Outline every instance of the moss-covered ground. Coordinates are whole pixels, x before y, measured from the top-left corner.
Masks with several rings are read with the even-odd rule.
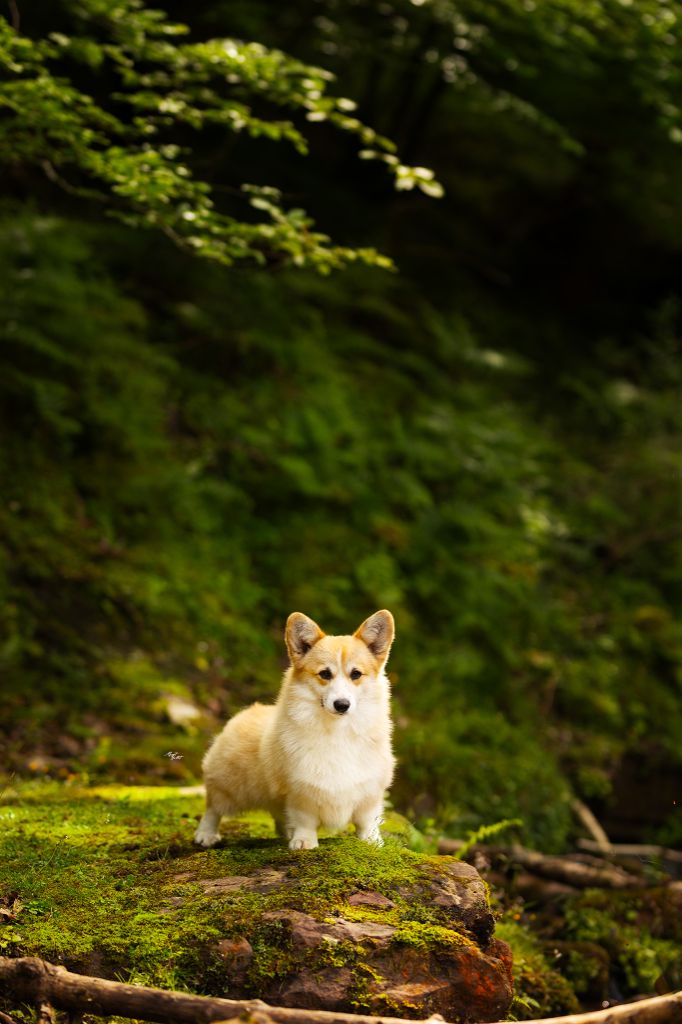
[[[507,916],[497,924],[496,934],[512,947],[514,955],[514,982],[515,994],[510,1013],[510,1019],[529,1019],[537,1017],[556,1015],[579,1011],[580,1007],[570,982],[550,963],[542,944],[529,928],[511,915]]]
[[[679,989],[682,985],[682,928],[680,924],[679,901],[665,887],[615,892],[601,889],[589,889],[571,896],[551,912],[535,913],[532,907],[517,904],[507,909],[498,920],[495,934],[510,944],[514,953],[515,998],[510,1011],[514,1018],[525,1019],[593,1009],[615,1002]]]
[[[346,898],[360,886],[391,898],[394,907],[380,911],[381,920],[398,925],[395,941],[418,945],[471,940],[445,929],[436,909],[413,904],[399,890],[417,881],[423,868],[439,862],[435,857],[405,847],[415,833],[400,816],[389,814],[385,823],[386,845],[379,850],[358,842],[352,835],[325,837],[318,850],[293,853],[276,837],[269,815],[253,813],[223,824],[224,843],[208,852],[196,849],[191,838],[204,800],[195,788],[102,786],[94,787],[42,782],[8,785],[0,801],[0,950],[3,955],[35,955],[80,970],[153,985],[227,994],[213,954],[217,941],[248,933],[256,954],[249,970],[254,994],[264,977],[288,971],[287,951],[275,923],[257,924],[261,911],[292,907],[320,918],[340,912],[356,920],[376,919],[378,912],[345,904]],[[213,878],[248,875],[263,868],[287,871],[286,884],[267,893],[242,888],[215,896],[202,884]],[[345,951],[335,946],[337,959]]]
[[[439,909],[404,895],[425,870],[443,861],[429,852],[427,841],[398,814],[388,813],[384,828],[387,844],[380,850],[361,844],[351,835],[325,836],[318,850],[293,853],[276,838],[270,816],[256,812],[222,824],[224,841],[212,851],[197,850],[191,839],[204,802],[198,787],[87,786],[77,782],[8,782],[0,796],[0,955],[36,955],[79,971],[164,987],[225,995],[230,994],[217,943],[248,934],[254,953],[245,983],[249,994],[257,994],[269,980],[288,974],[296,964],[280,922],[261,920],[262,912],[294,907],[321,920],[341,915],[348,920],[386,922],[398,927],[393,941],[421,948],[471,942],[468,934],[452,932]],[[588,890],[562,909],[552,927],[537,924],[524,908],[502,911],[495,933],[512,946],[516,989],[512,1020],[568,1012],[605,998],[654,991],[679,969],[679,923],[663,892],[611,894]],[[215,894],[206,883],[212,879],[253,874],[264,869],[286,872],[286,883],[262,892],[242,886]],[[364,1009],[362,982],[368,968],[352,943],[339,942],[325,950],[319,965],[352,966],[358,980],[357,1007]],[[358,887],[385,895],[392,906],[351,906],[346,900]]]

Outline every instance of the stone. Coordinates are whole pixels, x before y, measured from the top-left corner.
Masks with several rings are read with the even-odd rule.
[[[390,946],[368,962],[385,980],[372,984],[371,1008],[373,1012],[391,1013],[409,1017],[425,1017],[440,1012],[447,1020],[476,1021],[500,1020],[504,1018],[512,998],[513,982],[508,966],[512,956],[504,942],[484,952],[473,943],[433,949]]]
[[[224,965],[228,974],[236,985],[242,985],[246,982],[247,973],[253,959],[253,948],[246,938],[221,939],[213,948],[214,952]]]
[[[225,937],[211,947],[211,981],[234,998],[259,998],[271,1005],[422,1019],[437,1016],[462,1024],[505,1019],[512,997],[511,950],[493,936],[494,925],[487,888],[474,867],[449,857],[394,856],[377,852],[377,867],[364,849],[357,872],[353,865],[351,839],[340,839],[304,858],[283,855],[276,845],[278,861],[245,873],[202,879],[198,873],[186,883],[200,886],[226,928]],[[336,872],[325,877],[326,857]],[[391,867],[396,866],[396,884],[391,883]],[[348,863],[343,844],[348,844]]]
[[[474,867],[464,862],[443,858],[443,864],[426,869],[425,884],[415,896],[442,909],[455,927],[464,927],[473,934],[480,943],[486,944],[494,932],[494,921],[489,905],[487,886]]]
[[[343,941],[368,946],[376,946],[390,939],[396,931],[395,926],[372,922],[352,922],[339,918],[334,921],[318,922],[310,915],[294,910],[271,911],[262,915],[262,920],[269,922],[277,922],[283,924],[293,947],[299,949],[307,949],[319,947],[322,942],[331,939],[337,942]]]
[[[358,891],[353,893],[349,896],[347,901],[350,906],[363,906],[371,908],[385,908],[390,909],[396,906],[391,900],[379,893],[363,891]]]
[[[275,1005],[351,1012],[363,1007],[370,1013],[422,1018],[435,1014],[465,1022],[498,1020],[504,1018],[512,997],[511,953],[506,943],[493,939],[482,947],[462,932],[444,928],[434,929],[435,941],[429,945],[429,927],[417,924],[414,945],[405,926],[374,921],[353,921],[340,917],[319,921],[305,912],[288,908],[262,913],[258,926],[278,929],[283,949],[291,955],[290,975],[266,980],[256,993],[243,985],[252,955],[239,959],[241,946],[220,943],[231,995],[255,995]],[[445,908],[452,913],[452,906],[464,907],[471,918],[471,900],[463,894],[459,904],[454,901]],[[445,891],[452,897],[456,874],[452,874]],[[467,883],[475,881],[467,871],[461,874]],[[439,885],[433,890],[437,896],[442,891]],[[473,920],[483,920],[482,912]]]
[[[353,973],[349,967],[329,967],[312,973],[302,972],[287,981],[277,989],[277,997],[278,1005],[310,1009],[323,1009],[335,1011],[348,1011],[348,994],[352,987]]]
[[[197,884],[201,885],[207,895],[218,895],[231,892],[248,891],[266,893],[281,888],[286,878],[286,871],[269,868],[262,868],[247,876],[229,876],[218,878],[199,880]]]

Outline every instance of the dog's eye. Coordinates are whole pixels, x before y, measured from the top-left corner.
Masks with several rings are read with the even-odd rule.
[[[331,669],[325,668],[318,673],[319,677],[324,680],[327,681],[331,680],[332,676]]]
[[[350,673],[350,678],[351,680],[355,680],[359,679],[362,675],[363,674],[360,670],[356,669],[353,669]]]

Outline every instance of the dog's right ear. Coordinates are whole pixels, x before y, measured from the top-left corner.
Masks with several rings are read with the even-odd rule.
[[[313,645],[326,635],[312,619],[300,612],[293,612],[287,619],[285,634],[285,640],[291,662],[295,664],[308,652]]]

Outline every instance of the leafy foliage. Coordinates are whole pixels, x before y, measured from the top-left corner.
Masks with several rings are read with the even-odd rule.
[[[458,850],[455,856],[456,860],[463,860],[475,845],[480,843],[484,843],[512,827],[519,828],[524,824],[521,819],[505,819],[490,825],[486,825],[482,826],[468,836],[466,841]]]
[[[22,26],[2,26],[1,151],[10,173],[0,227],[1,428],[0,611],[6,758],[19,769],[191,778],[210,725],[248,700],[273,697],[282,663],[282,619],[298,606],[331,630],[347,630],[376,606],[395,611],[400,635],[392,661],[400,767],[395,800],[458,834],[504,818],[523,818],[530,842],[557,850],[570,834],[573,792],[608,815],[625,769],[651,773],[637,828],[675,843],[680,826],[662,781],[680,772],[680,433],[679,306],[673,294],[679,256],[678,35],[678,3],[552,0],[535,5],[396,1],[389,5],[216,3],[183,13],[191,32],[137,2],[40,4]],[[206,714],[194,731],[167,723],[168,694],[197,702]],[[287,199],[304,192],[340,243],[329,243]],[[373,271],[385,264],[373,246],[397,255],[403,277]],[[342,276],[324,281],[306,273],[359,262]],[[338,98],[318,61],[339,72]],[[384,160],[400,188],[386,189]],[[281,273],[236,270],[251,262]]]
[[[679,664],[679,638],[650,562],[611,567],[600,586],[601,553],[590,539],[603,530],[616,549],[636,526],[625,500],[631,479],[618,470],[621,431],[615,427],[607,460],[614,461],[612,506],[603,483],[591,504],[565,491],[564,476],[588,490],[602,467],[572,453],[499,391],[525,385],[512,360],[478,349],[463,326],[418,310],[430,340],[423,353],[411,347],[413,302],[390,285],[383,301],[376,288],[353,289],[352,308],[374,318],[378,330],[351,330],[344,291],[285,280],[244,282],[225,308],[222,276],[202,277],[201,309],[179,291],[157,313],[166,341],[158,344],[138,303],[123,297],[88,244],[88,232],[36,217],[4,227],[2,288],[12,373],[2,379],[15,441],[4,448],[5,619],[10,631],[3,662],[18,710],[35,687],[54,707],[34,706],[34,729],[57,713],[72,715],[97,755],[101,714],[115,733],[150,729],[137,720],[142,707],[163,735],[162,695],[180,674],[196,696],[225,714],[253,695],[275,693],[283,609],[304,608],[331,630],[348,629],[373,606],[389,605],[398,616],[400,639],[393,662],[402,766],[396,794],[403,804],[430,792],[441,820],[456,830],[520,813],[536,843],[556,847],[569,826],[568,792],[546,743],[563,752],[575,785],[587,797],[607,790],[611,766],[628,746],[655,730],[671,753],[680,749],[669,678]],[[642,401],[639,464],[667,501],[670,452],[657,469],[659,414],[670,405],[664,389]],[[153,743],[144,762],[156,774],[169,766]],[[342,331],[320,315],[335,300]],[[201,746],[179,740],[193,767]],[[125,236],[109,235],[111,251],[130,245]],[[148,673],[139,646],[158,668]]]
[[[635,325],[642,337],[648,329],[644,312],[677,288],[672,266],[678,257],[682,210],[677,183],[682,172],[680,124],[681,10],[678,0],[636,2],[553,0],[523,4],[493,0],[396,0],[380,5],[364,0],[308,0],[284,7],[251,0],[247,3],[212,4],[198,19],[205,30],[226,22],[237,32],[259,30],[264,41],[296,39],[297,53],[338,70],[347,92],[378,128],[395,140],[406,157],[437,168],[446,196],[439,204],[400,205],[388,196],[377,214],[377,188],[365,203],[358,188],[341,208],[340,224],[377,223],[390,238],[394,257],[441,306],[464,312],[488,345],[497,349],[500,335],[514,338],[514,347],[539,360],[547,353],[549,375],[583,355],[589,362],[595,337],[632,336]],[[325,174],[333,176],[339,150],[315,154]]]
[[[39,165],[50,179],[70,191],[106,203],[109,211],[132,225],[159,228],[182,246],[227,265],[240,261],[284,261],[325,272],[356,260],[389,268],[391,261],[369,248],[333,246],[327,236],[312,230],[312,220],[300,209],[284,210],[280,191],[268,184],[240,186],[252,209],[268,215],[266,221],[241,221],[218,207],[210,184],[192,172],[190,146],[177,143],[183,125],[198,130],[214,125],[225,131],[292,143],[299,153],[307,153],[305,132],[291,121],[256,116],[247,100],[289,110],[311,122],[328,121],[340,130],[356,134],[365,146],[373,145],[395,172],[398,188],[419,187],[433,195],[439,191],[429,170],[401,165],[391,143],[352,115],[354,102],[327,94],[331,73],[288,57],[279,50],[231,39],[215,39],[198,43],[181,43],[188,26],[168,22],[161,11],[146,8],[140,0],[124,0],[114,5],[95,0],[66,1],[55,13],[73,24],[73,35],[57,30],[36,41],[23,36],[0,17],[0,60],[9,78],[0,87],[0,105],[5,109],[0,150],[12,165]],[[76,85],[89,72],[95,97]],[[110,98],[102,86],[113,78],[118,83]],[[77,181],[64,180],[61,174],[76,171]]]

